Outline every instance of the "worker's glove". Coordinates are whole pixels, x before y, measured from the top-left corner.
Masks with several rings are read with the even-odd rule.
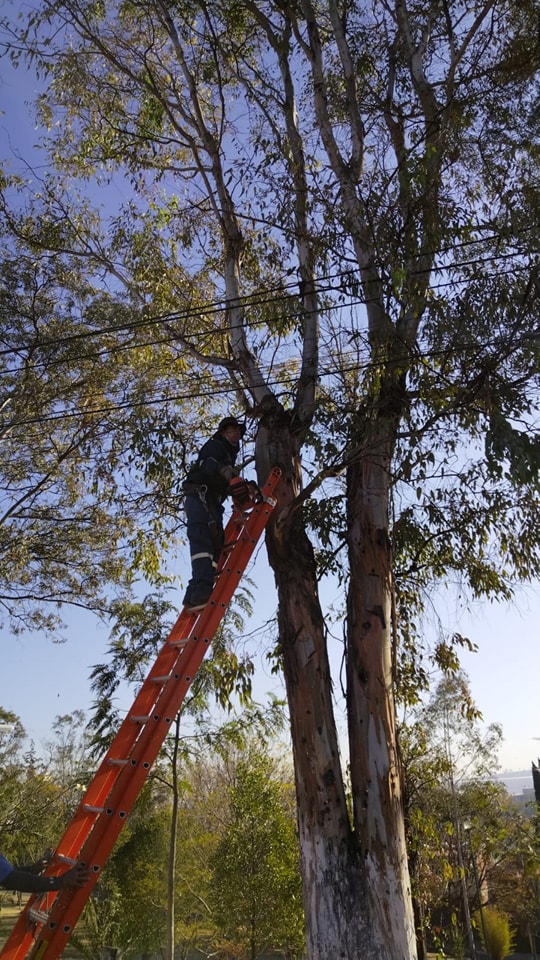
[[[234,506],[241,510],[252,503],[248,482],[243,477],[233,477],[229,483],[229,491],[233,501]]]
[[[263,502],[264,498],[262,493],[260,489],[257,484],[253,481],[247,481],[247,484],[250,498],[253,504],[258,504]]]

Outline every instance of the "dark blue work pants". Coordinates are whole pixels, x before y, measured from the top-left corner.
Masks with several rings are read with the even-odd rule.
[[[214,585],[214,576],[223,545],[223,507],[217,500],[207,497],[204,503],[197,494],[187,494],[185,498],[185,509],[187,524],[187,535],[189,540],[192,575],[186,590],[186,601],[193,602],[207,598]]]

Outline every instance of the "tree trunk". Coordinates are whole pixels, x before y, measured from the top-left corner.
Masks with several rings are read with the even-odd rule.
[[[313,551],[299,512],[280,529],[279,517],[298,492],[298,467],[294,443],[286,429],[280,429],[269,445],[264,444],[264,427],[258,438],[261,454],[258,465],[264,473],[268,456],[283,469],[283,477],[278,489],[278,504],[267,533],[267,545],[270,563],[274,572],[279,598],[278,618],[279,634],[290,714],[294,758],[308,958],[312,960],[380,960],[380,954],[373,949],[363,872],[363,863],[348,813],[332,701],[332,691],[323,618],[318,598],[318,584]]]
[[[413,897],[413,912],[415,924],[417,952],[418,960],[427,960],[427,947],[425,929],[425,920],[423,906],[420,900]]]
[[[372,933],[380,960],[410,960],[417,956],[405,837],[401,771],[397,749],[392,667],[392,575],[388,521],[391,443],[376,441],[347,470],[348,541],[350,568],[347,620],[347,683],[349,738],[354,823],[363,854],[365,878],[373,924]]]

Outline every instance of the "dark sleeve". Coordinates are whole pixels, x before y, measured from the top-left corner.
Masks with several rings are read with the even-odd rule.
[[[14,868],[0,883],[3,888],[23,892],[33,893],[59,889],[57,877],[45,877]]]
[[[4,881],[14,869],[12,864],[2,855],[0,855],[0,885],[3,885]]]

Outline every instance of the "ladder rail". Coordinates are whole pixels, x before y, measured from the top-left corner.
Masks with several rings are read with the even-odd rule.
[[[274,468],[262,490],[263,499],[246,514],[235,509],[225,529],[225,545],[217,572],[217,580],[209,602],[201,611],[182,610],[99,766],[59,844],[47,875],[56,875],[61,862],[81,860],[91,868],[90,880],[85,887],[46,893],[48,913],[41,909],[46,895],[40,894],[31,897],[0,953],[0,960],[23,960],[29,953],[33,960],[53,960],[60,955],[116,841],[199,667],[202,662],[247,564],[275,506],[272,496],[281,476],[280,468]]]

